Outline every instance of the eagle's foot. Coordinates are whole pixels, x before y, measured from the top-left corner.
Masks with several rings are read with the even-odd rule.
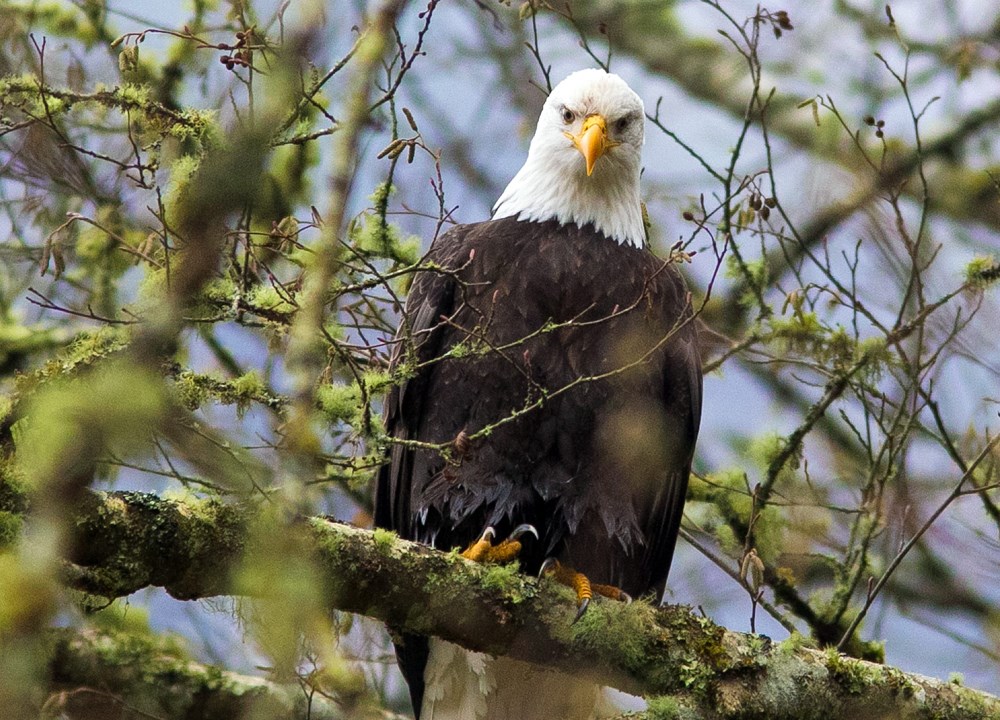
[[[556,581],[573,589],[577,597],[578,609],[574,623],[581,618],[586,611],[594,594],[600,595],[612,599],[628,603],[632,601],[631,597],[619,588],[609,585],[592,583],[585,575],[563,565],[554,558],[548,558],[543,563],[539,575],[547,575]]]
[[[628,604],[632,602],[632,597],[624,591],[616,586],[601,584],[592,584],[591,586],[593,593]]]
[[[496,535],[494,527],[487,527],[479,539],[469,545],[460,555],[465,558],[474,562],[483,563],[506,563],[516,559],[521,550],[522,544],[519,539],[526,534],[531,534],[538,540],[538,533],[534,526],[527,524],[522,524],[514,529],[508,537],[496,545],[492,542]]]

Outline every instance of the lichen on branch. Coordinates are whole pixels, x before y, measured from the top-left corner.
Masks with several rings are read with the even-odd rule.
[[[548,581],[539,582],[508,567],[472,564],[458,556],[399,539],[387,531],[369,531],[319,518],[298,519],[293,528],[307,539],[329,608],[361,614],[386,622],[393,630],[431,634],[475,650],[500,654],[590,676],[602,683],[655,699],[652,708],[683,707],[685,716],[710,718],[857,718],[895,716],[922,718],[978,718],[1000,716],[1000,701],[993,696],[875,664],[805,647],[799,639],[776,644],[764,637],[731,632],[681,606],[653,607],[643,600],[627,605],[611,602],[596,602],[579,623],[573,624],[574,604],[568,591]],[[117,598],[149,585],[160,585],[177,598],[191,599],[236,593],[265,595],[267,588],[234,584],[230,570],[261,549],[249,530],[255,517],[248,508],[215,501],[185,502],[139,493],[103,493],[90,496],[75,524],[87,554],[67,561],[66,578],[70,585],[94,594]]]

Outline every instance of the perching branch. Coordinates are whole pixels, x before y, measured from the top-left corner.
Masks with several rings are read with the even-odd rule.
[[[156,720],[216,720],[251,717],[297,720],[342,720],[357,716],[350,708],[345,708],[303,683],[281,683],[227,671],[193,661],[180,652],[175,641],[156,638],[140,638],[123,631],[92,630],[78,631],[62,628],[51,632],[48,646],[50,693],[43,707],[44,717],[99,718],[148,718]],[[369,711],[364,717],[381,720],[402,720],[401,716],[385,711]]]
[[[317,518],[307,518],[299,526],[315,550],[329,607],[379,619],[397,630],[433,634],[474,650],[502,654],[594,677],[597,681],[646,696],[668,695],[697,718],[859,718],[897,716],[920,718],[980,718],[1000,713],[1000,701],[993,696],[840,655],[806,648],[791,642],[774,645],[767,638],[728,631],[680,606],[655,609],[646,603],[595,603],[579,623],[573,625],[574,607],[568,592],[548,581],[538,582],[506,567],[473,565],[458,556],[400,540],[388,532],[363,530]],[[237,592],[226,571],[257,551],[250,539],[251,513],[244,508],[213,501],[192,504],[140,493],[91,494],[75,522],[83,555],[65,563],[66,581],[76,588],[107,597],[119,597],[150,585],[162,586],[176,598],[195,599]]]

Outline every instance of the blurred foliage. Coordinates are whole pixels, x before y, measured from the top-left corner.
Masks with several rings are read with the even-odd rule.
[[[368,522],[372,476],[388,447],[380,419],[383,393],[415,368],[404,360],[391,375],[388,356],[414,339],[393,340],[398,310],[429,241],[453,222],[480,220],[520,160],[545,88],[560,78],[551,68],[603,64],[641,76],[650,121],[645,192],[654,247],[685,256],[705,346],[707,403],[687,514],[686,538],[726,574],[697,600],[708,609],[799,632],[811,642],[906,665],[882,619],[898,612],[969,652],[949,670],[1000,664],[995,552],[1000,525],[996,435],[996,232],[1000,223],[997,145],[997,20],[969,24],[963,14],[984,6],[968,0],[931,34],[912,13],[844,3],[795,15],[744,3],[486,2],[450,7],[336,0],[327,3],[195,2],[170,21],[143,18],[155,8],[97,0],[80,3],[13,1],[0,6],[0,608],[0,706],[28,716],[56,697],[48,681],[49,629],[58,617],[81,633],[113,633],[116,642],[180,659],[184,654],[116,604],[72,594],[58,584],[71,548],[73,510],[89,488],[119,487],[268,507],[251,541],[267,551],[231,572],[256,597],[238,612],[255,655],[281,683],[293,677],[355,718],[406,705],[390,674],[385,634],[328,609],[295,523],[301,515],[329,513]],[[457,77],[489,78],[462,88]],[[252,717],[281,715],[270,705]]]

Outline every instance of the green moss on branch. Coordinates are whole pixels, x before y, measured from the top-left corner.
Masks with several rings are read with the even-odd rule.
[[[338,720],[351,716],[321,693],[307,694],[298,683],[287,685],[224,671],[192,661],[171,638],[110,630],[88,630],[80,632],[68,629],[52,631],[49,640],[49,697],[46,703],[47,717],[56,715],[75,718],[120,717],[152,717],[183,720],[219,720],[247,718],[286,718],[293,720]],[[396,716],[385,713],[378,716],[388,719]]]
[[[630,692],[671,697],[694,718],[859,718],[893,716],[960,720],[1000,716],[1000,702],[993,696],[828,652],[824,653],[792,644],[776,646],[761,637],[730,632],[682,607],[653,608],[646,604],[595,603],[581,622],[573,626],[574,600],[558,585],[468,562],[453,553],[444,553],[391,536],[315,518],[302,521],[313,544],[329,607],[386,621],[395,629],[436,635],[475,650],[502,654],[583,674]],[[248,540],[252,515],[248,509],[216,502],[181,502],[138,493],[94,494],[79,515],[75,547],[83,548],[68,567],[70,584],[92,593],[116,598],[148,585],[161,585],[177,598],[197,598],[236,592],[227,572],[256,549]]]

